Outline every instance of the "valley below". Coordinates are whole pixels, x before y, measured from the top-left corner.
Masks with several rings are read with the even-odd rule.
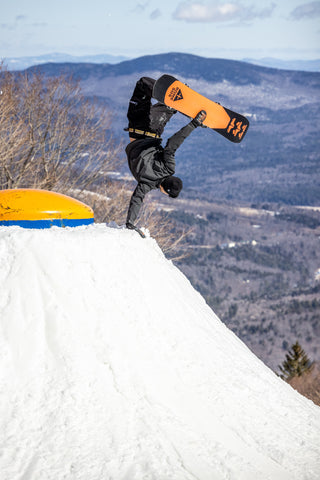
[[[216,203],[198,200],[176,200],[174,208],[170,202],[161,200],[161,206],[182,227],[191,229],[181,253],[184,257],[176,262],[192,283],[223,322],[247,344],[252,351],[277,373],[287,351],[296,341],[300,343],[313,361],[320,361],[320,211],[315,206],[311,208],[270,204],[245,206],[231,203]]]

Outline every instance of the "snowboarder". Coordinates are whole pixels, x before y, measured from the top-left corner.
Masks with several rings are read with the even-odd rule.
[[[155,80],[148,77],[142,77],[136,84],[133,94],[130,100],[127,116],[129,121],[129,126],[125,130],[129,132],[130,143],[126,147],[129,168],[138,183],[132,195],[129,206],[126,223],[127,228],[136,230],[141,233],[135,225],[145,195],[153,189],[159,188],[161,192],[168,195],[172,198],[177,198],[183,186],[182,180],[174,175],[175,171],[175,152],[195,128],[201,126],[206,117],[206,112],[203,110],[198,113],[194,119],[168,139],[165,148],[161,146],[161,135],[166,124],[177,111],[161,103],[151,104],[152,92]]]

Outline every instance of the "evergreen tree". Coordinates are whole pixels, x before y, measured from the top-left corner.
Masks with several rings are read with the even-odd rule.
[[[295,376],[301,376],[305,372],[310,371],[312,363],[309,359],[304,351],[300,345],[297,341],[291,348],[286,355],[286,359],[279,367],[281,372],[280,377],[285,380],[289,380]]]

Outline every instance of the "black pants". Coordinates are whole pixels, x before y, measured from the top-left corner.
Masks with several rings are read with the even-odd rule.
[[[129,128],[132,128],[157,134],[157,135],[161,136],[165,126],[175,112],[172,108],[168,107],[163,104],[159,103],[152,105],[151,101],[152,95],[152,91],[155,80],[148,77],[142,77],[136,84],[133,94],[130,100],[127,115],[129,122]],[[133,138],[139,138],[139,135],[130,133]]]

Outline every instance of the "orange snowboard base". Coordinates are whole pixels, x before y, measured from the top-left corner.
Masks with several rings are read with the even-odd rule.
[[[198,93],[172,76],[168,75],[162,75],[156,82],[153,89],[153,98],[166,105],[173,108],[181,113],[193,118],[198,114],[200,110],[204,110],[208,113],[206,119],[203,124],[219,133],[232,142],[237,143],[242,141],[249,127],[249,122],[247,118],[242,115],[232,111],[209,99]]]

